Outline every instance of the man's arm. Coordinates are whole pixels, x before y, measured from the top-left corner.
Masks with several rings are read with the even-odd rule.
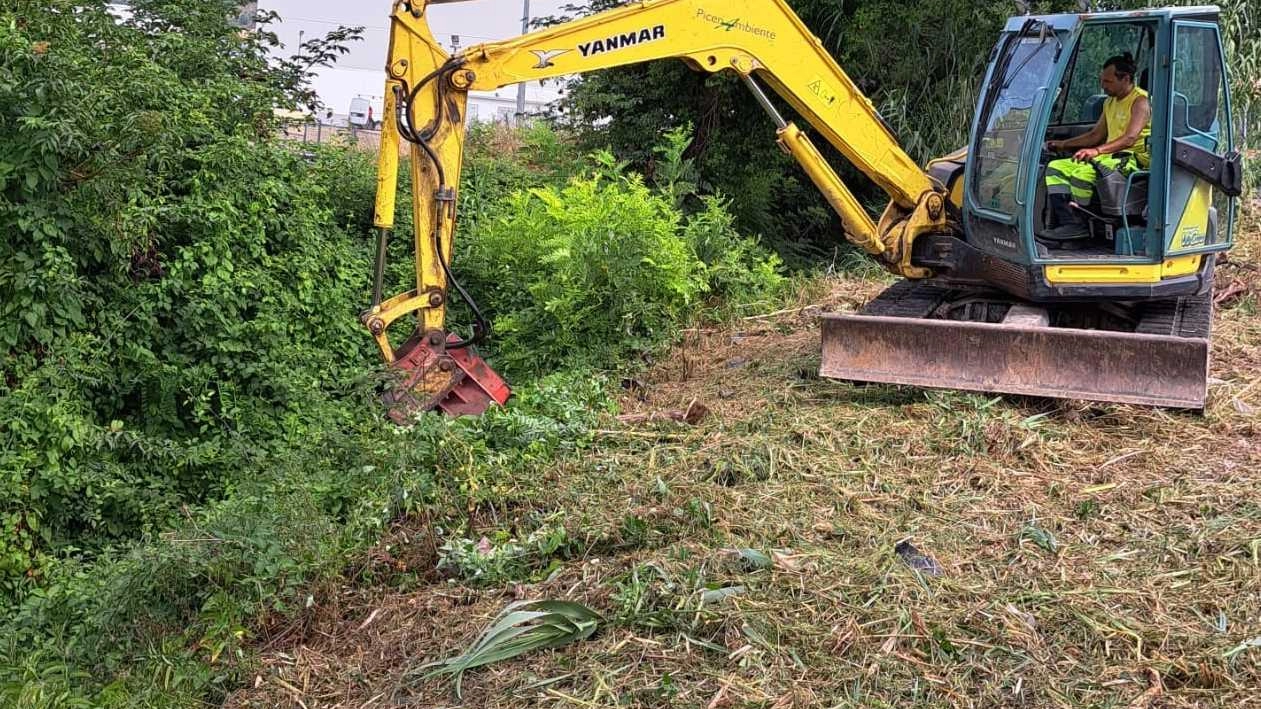
[[[1102,154],[1111,154],[1127,150],[1136,144],[1144,128],[1148,125],[1151,113],[1150,102],[1146,97],[1139,97],[1135,101],[1131,111],[1130,121],[1124,133],[1117,139],[1092,148],[1088,147],[1077,152],[1074,156],[1074,160],[1085,161],[1093,159]]]
[[[1092,128],[1085,133],[1070,139],[1047,141],[1047,149],[1058,152],[1070,149],[1090,147],[1098,145],[1107,138],[1105,118],[1101,115]]]

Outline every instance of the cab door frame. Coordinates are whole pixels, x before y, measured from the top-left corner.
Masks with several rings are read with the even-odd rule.
[[[1212,32],[1216,41],[1218,65],[1218,92],[1226,124],[1218,126],[1218,149],[1212,152],[1221,156],[1230,155],[1234,150],[1234,127],[1226,56],[1219,23],[1198,19],[1173,19],[1170,23],[1170,52],[1166,56],[1169,80],[1164,102],[1169,108],[1165,125],[1168,132],[1170,147],[1174,145],[1174,104],[1177,94],[1178,56],[1177,52],[1180,29],[1206,30]],[[1210,231],[1214,226],[1211,222],[1206,227],[1203,244],[1179,249],[1174,245],[1184,227],[1184,211],[1191,208],[1190,201],[1178,209],[1177,215],[1169,214],[1167,234],[1163,235],[1162,246],[1171,258],[1222,252],[1233,246],[1237,199],[1232,197],[1227,200],[1227,215],[1218,214],[1216,226],[1223,231],[1221,239],[1214,239]],[[1172,155],[1166,155],[1164,164],[1166,168],[1163,184],[1166,199],[1171,199],[1174,172],[1183,169],[1173,164]],[[1188,128],[1192,133],[1207,137],[1213,137],[1190,125],[1191,118],[1188,114]],[[1198,179],[1194,189],[1201,188]]]
[[[1148,203],[1148,217],[1145,237],[1146,255],[1138,256],[1116,255],[1104,262],[1097,258],[1074,258],[1068,253],[1055,258],[1039,256],[1032,227],[1034,198],[1038,185],[1031,179],[1028,185],[1026,227],[1022,234],[1034,264],[1040,266],[1104,265],[1147,265],[1161,263],[1164,256],[1164,235],[1167,210],[1168,179],[1169,125],[1171,117],[1167,101],[1154,99],[1168,94],[1171,73],[1168,68],[1168,60],[1159,58],[1169,56],[1171,37],[1168,20],[1154,16],[1088,18],[1076,25],[1065,48],[1066,55],[1053,77],[1053,89],[1048,91],[1048,107],[1030,127],[1041,145],[1050,127],[1052,108],[1068,71],[1073,68],[1082,44],[1083,35],[1091,29],[1111,25],[1133,25],[1146,24],[1154,26],[1155,44],[1148,91],[1152,99],[1151,135],[1149,142],[1151,156]]]
[[[1030,114],[1023,130],[1023,139],[1013,176],[1013,208],[1009,213],[983,203],[977,191],[978,174],[983,136],[994,108],[990,103],[1000,98],[1003,87],[993,88],[1002,57],[1017,50],[1017,45],[1025,40],[1040,39],[1040,35],[1025,34],[1034,30],[1053,33],[1055,37],[1045,39],[1059,55],[1050,71],[1051,76],[1060,76],[1070,48],[1062,38],[1073,32],[1081,21],[1074,15],[1053,15],[1027,18],[1012,18],[992,51],[976,107],[973,113],[969,136],[969,157],[965,171],[963,190],[963,214],[969,242],[979,251],[1014,263],[1029,264],[1034,257],[1031,222],[1032,206],[1041,143],[1032,146],[1028,140],[1037,125],[1044,133],[1046,119],[1050,112],[1051,99],[1049,86],[1040,87],[1029,108]],[[1023,24],[1015,25],[1016,20],[1024,20]]]

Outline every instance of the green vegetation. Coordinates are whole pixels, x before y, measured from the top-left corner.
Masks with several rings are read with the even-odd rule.
[[[461,699],[463,674],[470,669],[510,659],[529,652],[558,647],[589,638],[596,630],[601,619],[599,615],[578,603],[559,601],[526,601],[512,604],[503,611],[477,641],[462,655],[434,663],[436,668],[425,676],[451,675],[454,679],[455,693]],[[421,666],[418,670],[425,670],[429,666]]]
[[[1258,563],[1254,466],[1227,470],[1257,433],[1246,413],[1256,402],[1256,285],[1223,311],[1230,338],[1217,372],[1227,383],[1207,421],[1135,412],[833,385],[814,379],[817,331],[790,307],[797,285],[780,262],[820,251],[790,236],[835,233],[826,209],[774,148],[742,86],[660,65],[591,79],[572,98],[578,117],[616,110],[624,118],[581,136],[540,123],[520,131],[483,126],[472,131],[462,183],[456,269],[500,333],[485,355],[514,377],[514,401],[475,420],[423,416],[401,429],[383,418],[379,358],[356,316],[370,295],[373,157],[348,149],[291,146],[278,139],[273,110],[311,105],[310,71],[334,60],[358,32],[343,29],[307,42],[291,60],[267,62],[274,36],[229,27],[236,0],[135,0],[121,22],[100,1],[14,0],[0,9],[0,551],[0,705],[21,707],[275,705],[298,700],[290,671],[313,669],[327,696],[408,698],[440,684],[424,665],[461,675],[487,660],[534,664],[506,686],[505,702],[575,696],[634,705],[723,705],[715,691],[765,706],[833,702],[944,703],[973,689],[959,677],[994,675],[983,694],[998,703],[1020,695],[1021,667],[1065,655],[1077,665],[1038,676],[1070,698],[1105,705],[1148,664],[1183,688],[1255,686],[1255,627],[1245,595]],[[917,157],[956,147],[974,72],[1001,11],[949,1],[916,5],[795,2],[855,76],[861,73]],[[435,622],[390,621],[401,659],[374,690],[370,667],[352,682],[337,668],[301,666],[288,652],[317,639],[311,629],[381,633],[364,602],[391,613],[419,598]],[[1114,452],[1147,439],[1171,442],[1150,455],[1171,470],[1199,464],[1196,476],[1109,487],[1107,470],[1143,472]],[[948,576],[934,581],[898,566],[895,542],[910,533],[927,535]],[[809,293],[838,307],[880,282],[873,278],[809,283]],[[1058,559],[1103,565],[1110,586],[1078,590]],[[652,415],[696,400],[715,412],[691,429]],[[959,567],[972,557],[1030,573],[971,581]],[[404,288],[411,277],[411,243],[394,239],[389,281]],[[1173,597],[1185,643],[1161,646],[1162,601]],[[583,600],[577,605],[511,606],[505,593]],[[906,27],[949,28],[915,37],[923,59],[902,61]],[[640,428],[611,417],[621,408],[651,419]],[[399,201],[399,235],[410,233],[410,203]],[[580,638],[558,654],[516,655]],[[494,620],[505,607],[545,614]],[[463,678],[491,697],[481,669]],[[870,687],[869,666],[893,680]],[[1078,445],[1098,425],[1104,437]]]
[[[271,625],[306,613],[343,574],[370,581],[374,570],[346,571],[392,524],[415,515],[444,522],[444,571],[494,584],[572,553],[565,536],[538,525],[523,536],[528,554],[506,539],[499,560],[459,542],[469,514],[501,499],[505,479],[588,446],[598,417],[610,408],[605,375],[661,348],[695,320],[778,304],[788,284],[776,259],[734,231],[723,200],[698,197],[678,180],[651,186],[603,153],[587,158],[563,136],[542,125],[519,133],[480,128],[470,140],[458,266],[504,334],[489,355],[522,377],[511,405],[476,420],[449,421],[427,415],[405,430],[386,423],[376,394],[381,363],[356,313],[367,302],[373,245],[368,220],[375,186],[373,156],[342,148],[309,149],[280,141],[272,114],[313,100],[305,83],[312,67],[332,61],[357,32],[345,29],[307,43],[293,60],[268,65],[269,33],[239,33],[225,21],[236,2],[137,1],[128,20],[115,19],[102,3],[19,3],[0,12],[0,289],[2,367],[0,407],[0,704],[25,706],[184,705],[221,697],[244,680],[250,642]],[[402,284],[411,270],[410,243],[397,239],[390,278]],[[399,224],[410,228],[409,200],[403,199]]]
[[[313,166],[269,138],[272,105],[292,105],[303,97],[286,68],[265,68],[265,35],[238,36],[222,19],[227,3],[206,3],[198,9],[156,1],[134,3],[131,23],[117,23],[102,7],[44,9],[45,3],[22,3],[0,17],[0,223],[6,235],[0,266],[0,306],[4,312],[0,425],[7,441],[0,455],[0,518],[8,522],[0,539],[0,590],[11,599],[43,584],[44,557],[66,547],[89,552],[163,528],[183,506],[217,498],[288,456],[292,444],[347,420],[346,390],[372,356],[353,320],[332,316],[361,298],[363,269],[370,267],[357,236],[337,228],[328,206],[342,157],[327,155]]]
[[[562,187],[548,186],[514,193],[503,204],[505,217],[480,220],[475,237],[468,240],[461,263],[473,275],[475,292],[485,295],[498,339],[497,358],[509,372],[545,371],[580,361],[608,366],[671,338],[708,295],[715,308],[764,307],[782,297],[787,280],[779,273],[779,260],[735,232],[724,201],[711,197],[703,200],[698,211],[686,215],[670,197],[683,198],[676,183],[668,183],[659,194],[605,153],[594,156],[600,168],[594,175],[574,178]]]

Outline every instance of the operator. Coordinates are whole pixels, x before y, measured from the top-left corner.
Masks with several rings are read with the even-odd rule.
[[[1138,169],[1147,169],[1150,163],[1148,140],[1150,133],[1151,109],[1147,91],[1135,85],[1136,64],[1129,52],[1110,58],[1105,62],[1100,81],[1101,87],[1108,97],[1104,102],[1102,115],[1090,131],[1075,138],[1046,141],[1048,151],[1059,152],[1076,149],[1072,157],[1051,161],[1048,165],[1046,179],[1048,198],[1056,228],[1043,235],[1054,239],[1072,239],[1088,236],[1084,225],[1069,204],[1073,202],[1084,205],[1090,202],[1098,175],[1093,160],[1103,168],[1117,170],[1126,175]]]

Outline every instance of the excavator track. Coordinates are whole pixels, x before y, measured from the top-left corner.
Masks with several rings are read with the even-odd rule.
[[[822,376],[833,379],[1136,404],[1186,409],[1202,409],[1206,401],[1212,308],[1212,294],[1139,304],[1073,305],[1048,308],[1018,301],[992,290],[953,287],[928,281],[899,281],[856,313],[822,314]]]
[[[1135,331],[1146,334],[1172,336],[1183,338],[1209,338],[1211,333],[1212,313],[1213,304],[1211,294],[1168,301],[1159,301],[1146,304],[1143,309],[1142,317]]]

